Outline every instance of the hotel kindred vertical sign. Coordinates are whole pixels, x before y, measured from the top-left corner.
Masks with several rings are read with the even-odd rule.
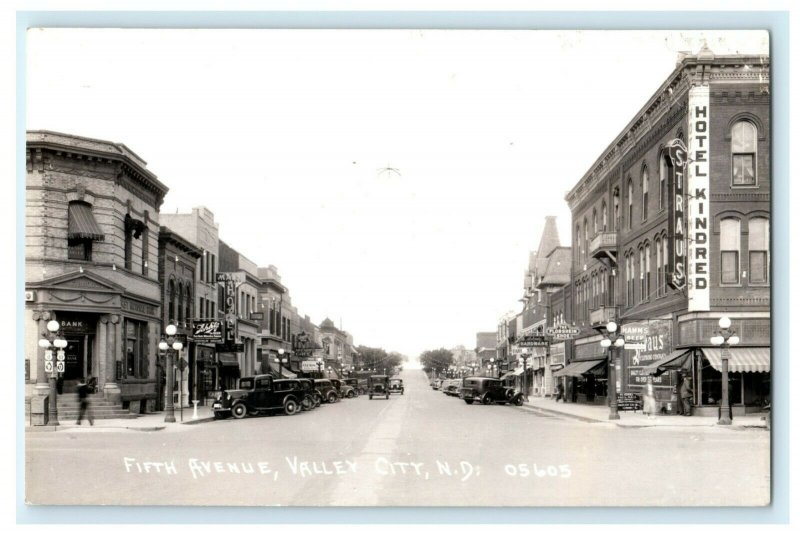
[[[687,150],[682,140],[674,138],[667,147],[672,166],[668,187],[671,198],[671,205],[668,220],[668,278],[667,283],[676,290],[682,290],[686,285],[686,225],[685,221],[686,201],[685,191],[687,158]]]
[[[689,132],[688,187],[689,191],[688,214],[688,306],[689,311],[708,311],[710,303],[709,274],[709,241],[708,237],[709,205],[709,174],[710,120],[709,86],[699,86],[690,89],[688,99]]]

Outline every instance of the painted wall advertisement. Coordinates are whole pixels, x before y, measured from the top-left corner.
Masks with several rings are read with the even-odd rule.
[[[647,376],[643,372],[645,367],[669,355],[672,350],[672,322],[668,320],[653,320],[622,325],[622,332],[626,340],[625,351],[625,373],[627,389],[639,390],[646,384]],[[670,374],[664,374],[653,378],[654,387],[673,387]]]
[[[688,254],[688,311],[708,311],[710,303],[709,274],[709,191],[710,115],[709,90],[708,85],[690,88],[688,104],[689,135],[688,146],[689,155],[688,176],[688,235],[689,239]]]

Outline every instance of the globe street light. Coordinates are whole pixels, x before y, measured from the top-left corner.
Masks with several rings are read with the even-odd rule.
[[[316,363],[318,368],[318,373],[320,378],[323,378],[322,372],[323,364],[323,359],[319,357],[316,359]]]
[[[609,408],[609,420],[616,420],[620,418],[618,412],[616,385],[616,369],[614,355],[614,348],[624,348],[625,342],[624,338],[621,333],[617,333],[618,327],[616,323],[612,321],[606,325],[604,336],[600,343],[602,347],[608,349],[608,393],[610,401]]]
[[[518,361],[523,367],[523,396],[526,402],[528,398],[527,391],[528,391],[527,384],[527,361],[531,356],[530,354],[524,353],[518,356]]]
[[[55,426],[59,425],[57,406],[57,380],[60,367],[63,371],[65,357],[64,350],[67,346],[68,342],[58,334],[60,327],[59,321],[51,320],[46,324],[47,332],[42,334],[42,338],[39,340],[38,345],[45,350],[45,372],[49,374],[48,425]],[[53,355],[51,347],[57,348],[57,361],[53,363]]]
[[[731,408],[729,402],[729,378],[728,374],[729,358],[729,351],[730,345],[737,345],[740,340],[734,329],[731,329],[731,320],[726,316],[722,316],[718,322],[720,329],[715,336],[710,339],[711,343],[716,346],[721,346],[722,351],[721,356],[722,369],[721,390],[720,410],[719,414],[718,425],[729,425],[732,423],[731,414]]]
[[[184,344],[175,338],[177,331],[177,327],[170,323],[165,329],[166,337],[162,337],[158,345],[160,351],[166,355],[166,380],[167,384],[165,412],[164,422],[173,424],[176,420],[174,414],[174,403],[173,399],[174,393],[174,355],[182,350]]]
[[[287,364],[287,360],[284,356],[285,351],[284,348],[279,348],[278,351],[279,357],[274,358],[274,360],[279,366],[279,373],[282,378],[283,376],[283,371],[282,373],[283,365]]]
[[[494,364],[495,360],[494,357],[491,357],[490,360],[490,376],[493,377],[494,377]]]

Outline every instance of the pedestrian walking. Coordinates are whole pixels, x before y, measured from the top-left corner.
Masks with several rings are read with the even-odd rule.
[[[691,376],[685,375],[679,389],[679,396],[681,400],[681,411],[684,416],[692,416],[692,405],[693,391],[691,381]]]
[[[557,394],[556,401],[557,402],[560,400],[564,402],[566,402],[566,398],[564,394],[564,387],[563,385],[560,381],[557,385],[556,390]]]
[[[78,386],[78,396],[80,404],[78,419],[76,423],[80,426],[85,414],[91,426],[94,420],[90,405],[89,396],[91,389],[91,385],[87,384],[84,378],[82,378]]]
[[[655,419],[656,405],[652,376],[648,376],[646,386],[643,395],[643,414],[647,415],[649,419]]]

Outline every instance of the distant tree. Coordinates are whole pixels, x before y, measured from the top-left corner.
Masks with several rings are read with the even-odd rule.
[[[420,355],[420,361],[425,371],[430,372],[436,370],[444,370],[453,363],[453,354],[450,350],[443,348],[432,350],[427,350]]]
[[[387,373],[391,372],[394,368],[400,366],[403,360],[402,355],[396,352],[388,352],[382,348],[376,348],[365,346],[358,346],[357,349],[359,355],[358,359],[360,363],[358,368],[370,369],[374,369],[381,372],[385,369]]]

